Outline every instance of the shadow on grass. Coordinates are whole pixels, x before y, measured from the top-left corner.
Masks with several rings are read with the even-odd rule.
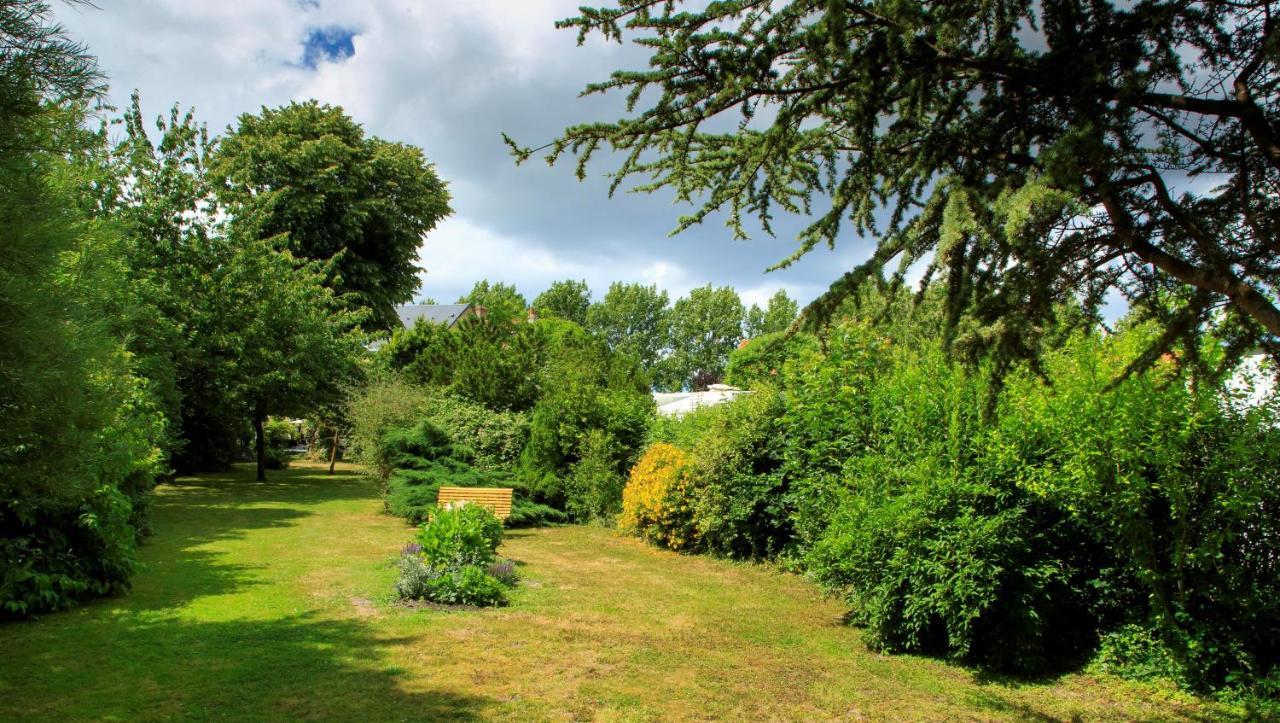
[[[278,470],[267,483],[254,482],[252,469],[237,469],[227,473],[178,479],[155,495],[155,531],[140,551],[141,567],[130,592],[36,620],[0,625],[0,718],[48,719],[383,720],[424,719],[479,720],[493,699],[447,690],[433,690],[429,680],[402,680],[403,673],[389,664],[390,650],[409,641],[379,634],[360,619],[332,619],[241,599],[239,608],[218,603],[187,606],[199,598],[229,594],[279,583],[278,574],[237,560],[216,542],[245,539],[262,529],[290,527],[319,512],[311,507],[335,500],[378,499],[368,482],[349,473],[330,477],[322,470]]]
[[[14,629],[0,631],[7,648],[6,674],[0,688],[7,712],[17,718],[104,719],[259,719],[266,720],[321,719],[352,720],[424,719],[481,720],[483,709],[496,703],[494,699],[444,690],[406,690],[400,670],[385,663],[385,649],[408,641],[374,636],[359,621],[318,619],[306,614],[268,621],[191,622],[174,618],[151,620],[98,618],[78,621],[74,629],[28,629],[29,636],[13,635]]]

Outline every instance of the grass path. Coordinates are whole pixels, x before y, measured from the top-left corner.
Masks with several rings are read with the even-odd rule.
[[[274,473],[268,483],[254,483],[250,471],[182,479],[157,491],[154,536],[147,543],[132,593],[31,622],[0,625],[0,717],[7,719],[241,719],[459,720],[884,719],[901,720],[1078,719],[1133,720],[1208,719],[1213,712],[1180,700],[1161,700],[1145,689],[1076,674],[1036,684],[984,680],[973,672],[923,657],[876,655],[862,645],[857,631],[838,624],[842,609],[799,578],[762,567],[666,553],[598,528],[570,527],[510,532],[501,553],[517,561],[524,580],[508,609],[476,611],[409,610],[390,603],[391,561],[412,530],[382,512],[375,488],[348,469],[332,477],[315,468]]]

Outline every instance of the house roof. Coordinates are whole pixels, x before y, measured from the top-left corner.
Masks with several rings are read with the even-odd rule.
[[[468,304],[447,304],[445,305],[399,305],[396,310],[405,328],[412,327],[420,318],[430,323],[442,324],[452,328],[472,305]]]

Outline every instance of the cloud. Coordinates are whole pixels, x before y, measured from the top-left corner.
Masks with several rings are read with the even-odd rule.
[[[456,215],[429,235],[421,251],[426,272],[421,295],[451,300],[481,278],[514,282],[530,299],[557,278],[586,278],[598,297],[613,279],[657,284],[677,297],[705,283],[733,286],[757,303],[779,287],[806,302],[870,252],[870,242],[851,238],[835,251],[818,250],[790,268],[766,275],[764,269],[791,254],[804,219],[779,218],[777,239],[760,234],[750,242],[734,241],[720,218],[671,238],[667,235],[686,208],[672,205],[671,194],[607,196],[607,158],[592,165],[587,182],[577,182],[569,165],[552,168],[533,160],[517,169],[500,139],[504,131],[533,146],[549,140],[569,124],[620,117],[624,110],[621,97],[578,97],[582,87],[618,68],[643,68],[647,57],[642,48],[593,40],[577,48],[573,31],[556,31],[554,21],[576,14],[577,0],[472,1],[370,0],[361,4],[289,0],[231,3],[221,0],[139,0],[129,3],[57,6],[60,20],[99,56],[118,106],[137,87],[147,114],[158,115],[176,101],[191,107],[218,132],[241,114],[307,97],[341,106],[372,134],[420,146],[450,184]]]

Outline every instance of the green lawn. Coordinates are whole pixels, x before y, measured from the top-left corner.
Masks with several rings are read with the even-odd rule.
[[[476,611],[413,610],[391,604],[392,560],[412,530],[383,513],[374,487],[349,470],[332,477],[317,469],[293,469],[256,484],[249,470],[180,480],[157,491],[154,534],[144,549],[132,593],[33,621],[0,626],[0,717],[27,719],[483,719],[586,719],[621,720],[710,719],[1208,719],[1215,711],[1124,683],[1076,674],[1037,684],[985,679],[972,671],[920,657],[880,655],[866,651],[857,631],[839,624],[842,608],[801,579],[760,566],[674,555],[595,527],[570,527],[510,532],[500,552],[518,562],[524,580],[508,609]]]

